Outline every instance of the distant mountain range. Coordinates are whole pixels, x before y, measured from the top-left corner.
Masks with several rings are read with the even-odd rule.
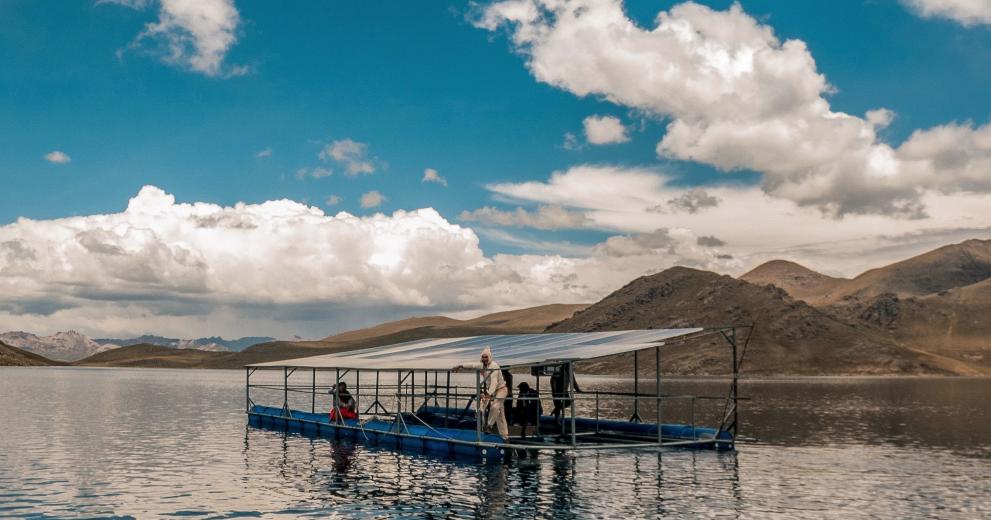
[[[749,345],[743,371],[755,375],[827,375],[850,374],[881,375],[991,375],[991,241],[973,240],[946,246],[889,266],[873,269],[851,279],[830,277],[784,259],[768,262],[738,278],[678,266],[633,281],[593,305],[551,305],[492,314],[467,321],[440,316],[414,317],[335,335],[316,341],[270,341],[245,348],[240,352],[206,352],[145,343],[102,351],[72,364],[90,366],[126,366],[236,368],[246,364],[344,351],[424,338],[538,332],[593,331],[756,323],[756,332]],[[689,374],[724,374],[728,369],[726,345],[714,340],[665,347],[663,361],[666,372]],[[618,356],[584,364],[587,372],[629,374],[632,356]],[[653,362],[647,353],[640,367],[653,367]]]
[[[247,337],[235,340],[225,340],[219,337],[213,337],[188,340],[149,335],[127,339],[92,339],[78,332],[72,330],[48,336],[41,336],[21,331],[0,333],[0,341],[7,345],[54,360],[70,362],[82,359],[104,352],[126,346],[141,344],[147,344],[176,349],[190,349],[215,352],[240,351],[252,345],[271,341],[275,338],[265,337]]]
[[[271,337],[245,337],[233,340],[226,340],[221,337],[217,336],[194,339],[190,340],[149,335],[127,339],[96,339],[95,341],[102,344],[112,344],[120,346],[127,346],[141,344],[148,344],[183,349],[191,349],[222,352],[229,351],[239,352],[250,346],[276,340]]]

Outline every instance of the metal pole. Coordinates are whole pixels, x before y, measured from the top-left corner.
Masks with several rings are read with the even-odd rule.
[[[576,445],[576,412],[577,404],[575,398],[573,363],[569,362],[567,365],[568,373],[568,382],[569,396],[571,403],[571,442],[573,449]]]
[[[738,423],[738,379],[739,369],[737,361],[737,352],[736,329],[735,327],[731,329],[733,364],[733,378],[732,382],[733,406],[733,414],[732,433],[734,440],[737,435]]]
[[[630,419],[630,422],[640,423],[642,420],[639,411],[639,377],[638,373],[639,361],[639,351],[634,351],[634,411]]]
[[[540,395],[540,372],[543,368],[542,366],[538,366],[536,372],[536,381],[537,403],[538,403],[537,410],[537,418],[535,426],[535,436],[540,436],[540,410],[542,407],[542,401]]]
[[[246,390],[245,395],[246,399],[245,403],[246,407],[246,413],[250,411],[250,383],[251,369],[246,366]]]
[[[446,428],[448,425],[448,420],[450,412],[450,384],[451,372],[449,369],[446,373],[446,386],[444,424]]]
[[[288,367],[284,367],[284,404],[283,409],[285,414],[289,416],[288,409]]]
[[[658,438],[658,444],[663,446],[663,432],[661,396],[661,375],[660,352],[660,348],[658,345],[655,349],[656,388],[656,404],[657,426],[658,430],[657,434]]]
[[[312,368],[312,376],[311,399],[312,397],[311,406],[311,413],[315,413],[315,407],[316,385],[316,368]]]
[[[360,424],[360,408],[361,410],[360,397],[361,392],[360,389],[360,369],[355,369],[356,382],[355,383],[355,393],[353,394],[353,398],[355,402],[355,412],[358,416],[358,420]]]
[[[482,413],[481,408],[481,369],[475,371],[476,375],[476,434],[477,442],[481,442],[481,432],[482,428],[481,417]]]

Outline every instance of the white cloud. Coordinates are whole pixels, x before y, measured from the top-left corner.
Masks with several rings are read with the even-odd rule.
[[[626,128],[619,119],[613,116],[588,116],[583,121],[584,130],[588,143],[598,145],[620,143],[629,141],[626,131]]]
[[[341,203],[343,199],[337,195],[331,195],[326,198],[325,203],[326,206],[335,206]]]
[[[231,48],[237,41],[237,31],[241,21],[239,13],[232,0],[159,0],[159,17],[157,21],[146,24],[144,29],[132,43],[132,47],[142,47],[160,56],[166,63],[213,77],[240,75],[248,71],[247,67],[226,65],[224,61]],[[137,9],[143,9],[154,3],[149,0],[105,0],[106,3],[114,3]]]
[[[581,149],[583,147],[575,134],[569,132],[564,134],[564,140],[561,146],[565,149],[572,151]]]
[[[379,192],[375,190],[373,190],[363,194],[360,198],[360,203],[361,207],[366,209],[380,206],[387,198]]]
[[[708,186],[703,189],[671,185],[671,179],[658,170],[598,165],[580,165],[553,174],[545,181],[491,184],[486,187],[498,198],[505,201],[566,207],[585,216],[583,228],[628,234],[654,233],[657,229],[688,230],[696,237],[718,237],[729,244],[718,253],[732,253],[740,268],[749,268],[769,259],[786,258],[832,274],[855,275],[867,269],[902,259],[949,242],[973,238],[991,238],[991,220],[987,217],[991,194],[926,192],[921,201],[928,207],[929,219],[910,220],[884,215],[849,215],[842,219],[836,219],[790,201],[770,196],[755,186],[724,185]]]
[[[431,182],[440,184],[446,187],[448,186],[446,179],[440,176],[436,169],[430,168],[426,168],[421,182]]]
[[[721,12],[688,1],[659,13],[652,28],[641,28],[627,17],[619,0],[509,0],[492,4],[483,10],[475,25],[490,30],[508,26],[515,48],[526,57],[528,67],[536,79],[580,96],[597,96],[669,122],[656,150],[660,156],[705,163],[724,170],[748,169],[762,172],[762,189],[770,195],[834,214],[889,214],[915,218],[923,216],[926,191],[958,192],[991,183],[991,171],[962,164],[951,172],[932,170],[933,158],[913,156],[880,140],[875,130],[890,121],[892,113],[879,108],[863,118],[832,110],[826,97],[833,89],[819,71],[804,41],[778,39],[771,28],[745,13],[738,3]],[[979,129],[956,125],[969,141],[979,141]],[[957,176],[960,171],[978,175],[978,179]]]
[[[754,188],[712,188],[723,204],[691,216],[646,212],[647,208],[677,196],[684,189],[671,187],[655,172],[613,170],[610,175],[620,186],[595,197],[584,184],[595,171],[559,173],[548,190],[533,182],[538,199],[552,195],[587,206],[592,227],[625,231],[591,246],[538,241],[483,229],[491,238],[529,249],[544,249],[542,254],[484,256],[474,230],[452,224],[431,208],[358,217],[342,211],[331,216],[316,208],[286,199],[225,207],[208,203],[177,203],[172,195],[152,186],[144,187],[121,212],[47,220],[21,219],[0,227],[0,330],[21,329],[45,334],[72,328],[94,336],[124,336],[147,332],[175,336],[264,334],[285,337],[297,333],[316,338],[333,331],[414,314],[488,311],[557,302],[593,302],[636,277],[679,264],[737,274],[770,257],[787,257],[828,273],[897,258],[945,243],[973,237],[991,237],[991,226],[981,211],[989,206],[988,196],[930,196],[926,201],[940,220],[929,227],[906,230],[908,221],[867,215],[829,226],[816,212],[768,196]],[[715,235],[729,243],[716,249]]]
[[[367,144],[348,139],[331,141],[321,149],[317,157],[324,161],[335,161],[345,167],[345,173],[349,176],[356,176],[360,174],[373,174],[376,170],[377,159],[367,155]]]
[[[519,207],[512,211],[505,211],[490,207],[484,207],[470,211],[463,211],[458,218],[463,221],[476,222],[501,226],[526,227],[547,230],[569,229],[582,228],[588,220],[583,213],[571,211],[559,206],[545,205],[532,212]]]
[[[67,154],[61,151],[56,150],[48,153],[44,155],[44,159],[49,162],[55,164],[65,164],[71,162],[71,157]]]
[[[256,158],[267,158],[272,156],[273,152],[271,147],[266,147],[266,148],[255,153],[254,156]]]
[[[580,259],[551,255],[483,255],[474,231],[448,222],[431,208],[360,217],[341,212],[331,217],[319,209],[287,200],[224,207],[207,203],[177,203],[172,195],[149,185],[132,198],[124,212],[47,220],[20,219],[0,228],[0,330],[21,329],[43,332],[74,328],[97,336],[149,332],[192,335],[266,333],[289,336],[295,326],[317,336],[337,328],[374,320],[422,311],[485,310],[559,302],[591,301],[648,270],[661,268],[675,257],[652,258],[648,255],[611,256],[592,253]]]
[[[922,17],[939,17],[954,20],[965,26],[971,26],[980,24],[991,25],[991,2],[984,0],[901,0]]]
[[[320,167],[315,167],[313,168],[298,168],[295,173],[295,177],[300,180],[302,180],[308,177],[316,179],[325,178],[331,176],[333,173],[332,169]]]

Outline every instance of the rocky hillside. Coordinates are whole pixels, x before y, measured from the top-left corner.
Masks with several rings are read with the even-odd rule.
[[[71,330],[66,332],[59,332],[50,336],[39,336],[30,333],[19,331],[8,332],[0,334],[0,340],[9,345],[56,361],[72,361],[84,358],[97,353],[116,348],[116,345],[107,345],[101,344],[80,333]]]
[[[741,276],[740,279],[758,285],[772,284],[783,289],[792,297],[814,305],[820,300],[828,297],[851,280],[840,278],[835,278],[814,271],[794,262],[783,260],[772,260]]]
[[[117,366],[221,368],[240,368],[246,364],[273,361],[336,352],[432,337],[453,337],[485,334],[538,333],[551,324],[568,318],[577,310],[583,309],[587,305],[572,305],[554,304],[485,315],[474,319],[462,320],[439,316],[409,318],[334,335],[318,341],[277,341],[251,346],[240,352],[206,352],[199,350],[185,350],[146,344],[129,346],[105,352],[79,361],[75,364],[90,366]]]
[[[66,364],[58,361],[54,361],[39,355],[0,342],[0,366],[52,366]]]
[[[748,374],[792,374],[815,375],[840,374],[937,374],[976,373],[977,369],[953,359],[915,351],[903,347],[872,327],[848,323],[791,297],[782,289],[772,286],[762,286],[714,273],[681,267],[675,267],[654,275],[638,278],[570,319],[548,328],[548,332],[593,331],[697,326],[708,327],[723,325],[757,323],[757,328],[746,355],[745,368]],[[695,374],[718,374],[728,372],[729,352],[722,338],[665,347],[662,355],[665,372]],[[630,360],[619,358],[592,363],[589,368],[601,372],[615,372]],[[653,367],[651,357],[645,357],[645,364]]]
[[[775,269],[772,261],[741,277],[745,280],[780,287],[793,296],[812,304],[823,312],[860,327],[868,327],[886,336],[903,347],[953,359],[976,366],[982,372],[991,371],[991,298],[991,240],[969,240],[959,244],[948,245],[912,258],[866,272],[850,280],[832,278],[827,284],[794,284],[793,272],[801,270],[805,279],[816,279],[818,274],[799,266],[789,271]]]

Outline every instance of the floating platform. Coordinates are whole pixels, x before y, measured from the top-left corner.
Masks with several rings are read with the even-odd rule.
[[[535,434],[527,438],[514,438],[505,443],[498,435],[477,432],[474,411],[439,407],[423,407],[415,413],[403,413],[400,420],[383,420],[379,419],[330,421],[329,414],[290,410],[274,407],[254,405],[249,412],[249,424],[256,427],[294,431],[326,438],[346,439],[373,445],[385,445],[399,449],[440,455],[478,457],[485,459],[501,459],[516,450],[534,450],[557,446],[562,450],[574,448],[569,444],[571,419],[565,421],[566,433],[550,433],[559,427],[552,416],[541,416],[542,434]],[[657,424],[575,417],[575,429],[582,446],[597,447],[599,443],[646,442],[657,439]],[[732,434],[714,429],[680,424],[662,424],[661,431],[665,446],[723,450],[733,449],[734,441]]]

